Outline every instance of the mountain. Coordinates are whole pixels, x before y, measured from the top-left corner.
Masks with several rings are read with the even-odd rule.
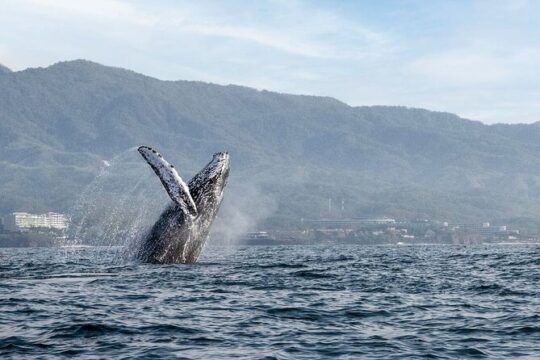
[[[0,74],[5,73],[9,73],[12,71],[9,68],[1,64],[0,65]]]
[[[328,198],[335,204],[330,210],[332,216],[390,216],[404,218],[428,218],[464,222],[540,218],[540,123],[512,125],[486,125],[451,114],[403,107],[381,106],[352,107],[333,98],[284,94],[231,85],[225,86],[193,81],[162,81],[130,71],[79,60],[58,63],[49,67],[0,74],[0,214],[16,210],[39,211],[69,211],[82,191],[103,171],[103,162],[139,144],[149,144],[160,150],[187,179],[206,163],[214,151],[229,150],[232,159],[231,194],[225,201],[232,203],[241,198],[245,188],[253,189],[249,211],[261,211],[258,196],[271,201],[273,208],[265,222],[266,226],[294,226],[303,218],[316,218],[328,215]]]

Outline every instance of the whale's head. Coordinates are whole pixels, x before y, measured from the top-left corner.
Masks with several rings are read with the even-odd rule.
[[[210,162],[197,174],[190,180],[188,185],[192,195],[197,205],[197,208],[205,208],[207,211],[203,212],[203,217],[207,215],[212,216],[217,210],[222,198],[224,189],[227,184],[230,168],[230,160],[228,152],[219,152],[214,154]],[[211,211],[207,210],[209,209],[214,209]]]
[[[230,168],[230,161],[228,152],[218,152],[213,155],[212,161],[207,165],[208,171],[208,178],[213,180],[216,184],[222,188],[226,185],[228,179]]]

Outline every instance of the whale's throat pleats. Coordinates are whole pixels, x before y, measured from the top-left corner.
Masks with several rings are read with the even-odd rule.
[[[174,167],[163,158],[163,156],[153,149],[146,146],[140,146],[138,149],[139,152],[151,167],[160,179],[169,196],[182,210],[185,214],[192,216],[196,216],[198,212],[196,205],[191,194],[188,186],[182,179]]]

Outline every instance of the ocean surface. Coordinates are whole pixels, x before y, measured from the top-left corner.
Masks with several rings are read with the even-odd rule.
[[[222,359],[226,358],[271,359],[359,358],[368,359],[423,358],[445,359],[468,358],[540,358],[540,245],[484,245],[475,246],[342,246],[208,247],[199,263],[192,265],[149,265],[121,261],[118,248],[50,249],[0,249],[0,358],[172,358]]]

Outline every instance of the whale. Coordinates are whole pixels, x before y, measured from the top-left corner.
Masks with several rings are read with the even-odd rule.
[[[156,222],[142,238],[135,253],[136,259],[142,262],[162,264],[177,263],[195,263],[201,254],[212,224],[217,214],[223,198],[224,189],[227,184],[230,168],[229,152],[216,152],[209,163],[186,183],[180,176],[176,168],[164,159],[162,155],[150,146],[139,146],[138,151],[158,177],[169,196],[172,200],[161,214]]]

